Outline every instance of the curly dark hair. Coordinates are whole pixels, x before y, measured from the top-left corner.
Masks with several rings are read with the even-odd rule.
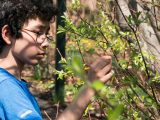
[[[53,0],[0,0],[0,37],[0,52],[5,45],[5,42],[3,41],[2,34],[2,29],[4,25],[8,25],[10,34],[12,37],[19,38],[21,35],[20,30],[23,26],[26,21],[32,18],[37,18],[37,17],[44,21],[48,21],[52,20],[52,19],[58,12],[56,7],[53,3]]]

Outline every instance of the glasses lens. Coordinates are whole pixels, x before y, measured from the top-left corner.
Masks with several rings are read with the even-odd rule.
[[[54,38],[53,37],[53,36],[48,35],[46,36],[48,41],[51,42],[52,42]]]

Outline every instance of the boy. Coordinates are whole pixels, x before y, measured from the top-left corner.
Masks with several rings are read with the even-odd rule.
[[[21,72],[25,64],[34,65],[38,64],[38,63],[44,56],[47,48],[49,44],[48,41],[50,37],[48,34],[49,28],[49,24],[57,13],[56,7],[53,5],[52,0],[1,0],[0,3],[0,91],[1,89],[0,96],[0,120],[42,120],[42,118],[39,107],[35,99],[29,91],[26,82],[21,79]],[[90,87],[86,86],[79,94],[78,98],[59,116],[58,120],[78,120],[82,115],[89,102],[91,97],[94,95],[95,91]],[[106,82],[112,76],[111,65],[111,56],[103,56],[98,60],[90,66],[89,76],[89,80],[92,81],[95,79],[99,79],[103,82]]]

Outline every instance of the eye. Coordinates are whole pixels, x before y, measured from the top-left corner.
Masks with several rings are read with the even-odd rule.
[[[45,35],[49,35],[49,30],[48,28],[45,32]]]
[[[40,36],[44,34],[44,32],[38,31],[34,33],[38,34],[36,35],[39,36]]]

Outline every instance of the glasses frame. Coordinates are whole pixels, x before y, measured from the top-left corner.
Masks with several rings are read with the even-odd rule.
[[[44,43],[45,40],[47,39],[48,42],[52,42],[54,40],[53,36],[50,35],[43,32],[38,32],[31,30],[25,29],[21,29],[22,32],[24,32],[30,36],[31,36],[35,42],[41,45],[43,43]],[[39,38],[43,35],[45,35],[45,39],[43,40],[42,41],[42,42],[38,42],[38,38]],[[31,32],[35,34],[36,35],[36,39],[34,39],[33,36],[28,33],[29,32]],[[28,32],[26,32],[27,30]]]

